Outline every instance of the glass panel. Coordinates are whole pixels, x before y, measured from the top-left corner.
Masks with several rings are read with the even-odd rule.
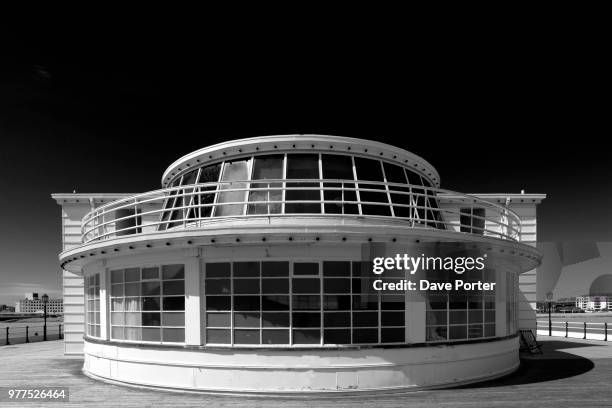
[[[132,282],[139,281],[140,279],[140,270],[137,268],[130,268],[125,270],[125,282]]]
[[[246,182],[236,183],[235,181],[248,180],[248,159],[240,159],[242,160],[229,161],[225,162],[221,181],[234,183],[224,183],[219,186],[219,190],[230,190],[239,189],[239,191],[222,191],[218,193],[214,216],[221,216],[242,215],[244,212],[244,204],[220,205],[218,203],[242,202],[246,201]]]
[[[159,280],[154,282],[142,282],[141,285],[141,292],[143,296],[154,295],[159,295],[160,293],[160,284]]]
[[[294,295],[292,298],[293,310],[320,310],[320,295]]]
[[[207,310],[231,310],[231,296],[206,296],[206,306]]]
[[[185,324],[185,314],[182,312],[170,312],[166,313],[162,313],[162,325],[165,326],[184,326]]]
[[[142,316],[142,325],[145,326],[160,326],[161,321],[161,317],[159,312],[155,313],[146,312],[145,314],[143,311]]]
[[[159,279],[159,268],[155,267],[151,267],[153,268],[143,268],[142,271],[142,278],[143,280],[150,279]]]
[[[260,342],[259,337],[261,332],[258,330],[234,329],[234,344],[259,344]]]
[[[262,279],[262,293],[267,294],[285,294],[289,292],[289,279]]]
[[[303,263],[295,262],[294,265],[294,270],[293,274],[296,275],[318,275],[319,273],[318,267],[318,263]]]
[[[324,289],[325,293],[351,293],[351,283],[350,279],[344,278],[325,278],[324,281]]]
[[[381,328],[381,343],[388,343],[405,342],[405,328]]]
[[[269,156],[256,156],[254,160],[252,180],[278,179],[282,179],[283,167],[283,155],[271,155]],[[266,189],[268,190],[251,190],[249,196],[249,201],[282,201],[282,190],[272,188],[278,188],[282,187],[282,183],[251,183],[251,189],[255,188]],[[269,204],[249,204],[248,209],[248,214],[273,214],[281,212],[281,202]]]
[[[140,310],[140,299],[136,297],[131,297],[133,298],[125,298],[124,301],[124,310],[129,311],[136,311]]]
[[[378,343],[378,329],[353,329],[353,343]]]
[[[262,310],[274,311],[277,310],[289,310],[289,296],[262,296]]]
[[[350,327],[351,321],[350,317],[350,313],[346,312],[341,312],[337,313],[324,313],[324,327]]]
[[[405,312],[381,312],[381,326],[404,326],[405,322]]]
[[[206,339],[207,343],[222,344],[229,344],[231,341],[231,335],[229,329],[206,329]]]
[[[230,313],[207,313],[207,327],[231,327],[231,318]]]
[[[289,330],[262,330],[262,344],[289,344]]]
[[[111,310],[116,311],[123,311],[123,299],[112,299],[111,304]]]
[[[184,282],[185,281],[182,280],[178,281],[164,281],[163,284],[163,295],[181,295],[185,293],[184,286]]]
[[[158,297],[143,297],[142,300],[142,310],[153,311],[157,311],[161,310],[160,305],[160,298]]]
[[[324,332],[324,343],[329,344],[351,344],[351,334],[350,329],[325,329]]]
[[[140,283],[138,282],[135,282],[131,283],[126,283],[125,286],[125,296],[139,296],[140,294]]]
[[[205,290],[206,294],[219,294],[230,293],[231,284],[229,279],[206,279]]]
[[[289,276],[289,262],[262,262],[262,276],[264,277]]]
[[[324,310],[350,310],[351,306],[351,301],[350,296],[328,295],[324,295]]]
[[[260,313],[234,313],[234,327],[260,327]]]
[[[293,293],[320,293],[320,280],[317,278],[313,279],[301,278],[294,278],[292,283],[293,289]]]
[[[260,301],[259,296],[234,296],[234,310],[241,311],[258,311],[260,308]]]
[[[175,310],[180,311],[185,310],[185,298],[186,297],[183,296],[179,297],[164,297],[163,300],[163,310]]]
[[[450,340],[457,339],[463,339],[467,338],[467,328],[464,324],[460,326],[449,326],[449,338]]]
[[[262,327],[289,327],[289,313],[262,313]]]
[[[378,312],[353,312],[353,327],[374,327],[378,326]]]
[[[319,179],[318,155],[312,154],[289,154],[287,157],[287,170],[286,179]],[[320,183],[301,183],[287,183],[287,188],[296,188],[313,187],[313,189],[303,190],[286,190],[286,201],[297,201],[320,200]],[[321,207],[319,203],[285,203],[285,213],[321,213]]]
[[[260,277],[259,266],[260,266],[259,262],[236,262],[232,265],[234,265],[234,277]]]
[[[212,208],[211,204],[213,204],[215,199],[215,192],[206,192],[216,190],[216,186],[209,186],[207,187],[201,187],[196,190],[203,192],[201,193],[198,200],[200,206],[198,216],[201,217],[209,217],[212,212]],[[209,183],[217,183],[219,179],[220,169],[221,165],[219,164],[203,167],[200,172],[199,181],[200,184]]]
[[[320,344],[320,330],[315,330],[293,329],[293,344]]]
[[[375,160],[355,157],[355,163],[357,174],[357,180],[384,182],[381,164],[379,160]],[[384,185],[359,183],[360,193],[360,202],[388,203],[387,192],[362,191],[361,189],[385,190]],[[373,204],[362,204],[362,213],[369,215],[381,215],[390,216],[391,214],[389,206],[384,206]]]
[[[160,334],[160,329],[158,328],[143,328],[142,331],[142,340],[145,341],[161,341]]]
[[[294,312],[292,315],[292,323],[293,327],[319,327],[321,322],[320,321],[320,313],[298,312]]]
[[[344,201],[340,203],[325,203],[325,213],[346,214],[358,214],[358,205],[353,203],[344,203],[348,201],[356,202],[355,183],[344,183],[340,182],[336,183],[324,183],[324,187],[341,187],[337,190],[325,190],[324,195],[325,201]],[[332,155],[327,155],[323,154],[322,159],[323,179],[346,180],[354,180],[352,165],[352,160],[350,156]]]
[[[178,265],[166,265],[162,266],[162,272],[163,278],[164,280],[173,279],[184,279],[184,265],[180,264]]]
[[[234,294],[257,294],[260,292],[259,283],[259,278],[255,279],[234,279]]]
[[[112,327],[111,330],[111,338],[120,340],[124,339],[124,328],[122,327]]]
[[[111,272],[111,283],[119,283],[124,281],[123,274],[123,270],[114,270],[112,271]]]
[[[119,284],[113,284],[111,287],[111,296],[123,296],[123,284],[121,283]]]
[[[206,263],[206,278],[219,277],[230,277],[231,271],[231,263]]]
[[[111,315],[111,324],[114,325],[121,325],[125,324],[124,321],[124,316],[123,312],[112,312]]]
[[[163,337],[163,341],[166,342],[184,342],[185,335],[184,334],[184,329],[180,328],[163,328],[162,331]]]
[[[340,261],[327,261],[323,263],[323,276],[331,276],[350,277],[350,262]]]
[[[127,340],[138,341],[142,340],[142,329],[139,327],[125,327],[125,339]]]

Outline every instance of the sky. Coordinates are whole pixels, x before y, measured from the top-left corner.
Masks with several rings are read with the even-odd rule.
[[[599,97],[609,94],[605,57],[595,47],[560,38],[558,43],[505,38],[493,44],[443,39],[431,46],[366,36],[334,37],[303,35],[281,43],[277,35],[232,37],[226,33],[191,32],[174,34],[161,30],[127,36],[79,33],[15,33],[4,38],[0,54],[0,215],[3,228],[0,237],[0,304],[11,303],[32,290],[59,297],[61,285],[57,256],[61,249],[60,207],[50,198],[50,193],[99,193],[142,192],[159,188],[161,175],[168,165],[188,152],[225,140],[262,135],[294,133],[320,133],[377,140],[390,143],[424,157],[439,171],[443,188],[469,193],[545,193],[549,196],[538,209],[539,241],[612,241],[612,166],[606,141],[610,134],[607,105]]]

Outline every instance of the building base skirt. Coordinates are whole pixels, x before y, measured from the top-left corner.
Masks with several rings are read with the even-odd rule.
[[[432,345],[420,347],[373,348],[324,350],[216,349],[169,349],[126,346],[85,341],[85,358],[83,372],[89,377],[111,383],[180,392],[194,392],[227,395],[262,396],[310,396],[319,394],[333,396],[367,393],[401,393],[433,388],[452,387],[497,378],[511,373],[519,367],[518,338],[513,338],[470,344],[444,345]]]

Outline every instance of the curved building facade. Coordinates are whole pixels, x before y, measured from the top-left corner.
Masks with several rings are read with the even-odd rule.
[[[172,389],[226,393],[266,394],[391,391],[455,385],[501,376],[518,368],[519,274],[533,269],[541,260],[537,250],[520,242],[522,220],[506,204],[440,189],[438,172],[422,158],[396,147],[372,141],[320,135],[287,135],[235,140],[198,150],[174,162],[162,176],[162,189],[112,200],[93,209],[82,218],[80,244],[59,254],[62,268],[83,277],[85,290],[84,372],[93,377],[120,383]],[[495,282],[494,290],[469,290],[373,291],[372,260],[406,253],[436,255],[484,255],[487,267],[458,275],[452,271],[429,271],[419,277],[434,283],[462,279],[465,283]],[[393,271],[384,277],[398,281],[411,278],[407,271]]]

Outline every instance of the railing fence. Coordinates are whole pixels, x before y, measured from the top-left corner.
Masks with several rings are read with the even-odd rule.
[[[46,333],[45,332],[45,326],[42,324],[36,324],[34,325],[12,326],[6,326],[1,333],[2,337],[0,341],[0,345],[6,345],[36,342],[41,341],[45,341],[45,336],[47,341],[63,339],[63,329],[62,324],[47,324]]]
[[[584,339],[595,340],[601,340],[605,341],[612,340],[612,337],[609,333],[610,328],[608,322],[591,322],[561,321],[551,321],[549,325],[549,320],[537,320],[537,334],[541,336],[547,336]]]

